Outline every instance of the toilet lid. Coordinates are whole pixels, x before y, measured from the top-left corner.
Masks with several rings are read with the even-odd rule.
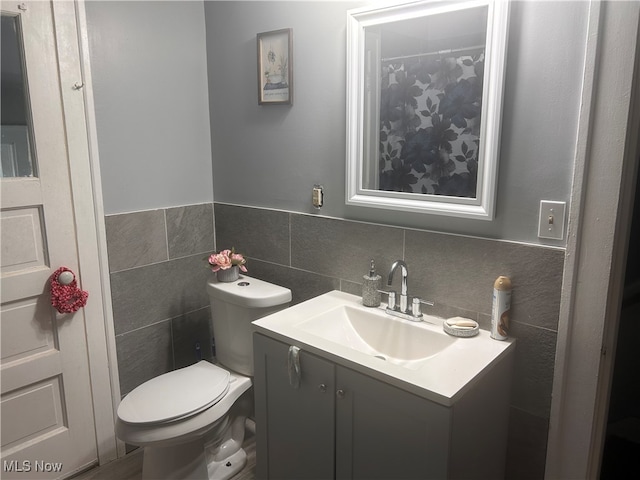
[[[139,424],[167,422],[195,414],[218,402],[228,392],[231,373],[204,360],[193,365],[163,374],[148,381],[137,387],[124,398],[118,408],[118,416],[123,422]]]

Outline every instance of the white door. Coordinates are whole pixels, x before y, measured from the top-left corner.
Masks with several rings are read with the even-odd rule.
[[[60,13],[59,6],[49,2],[9,2],[2,0],[2,77],[3,87],[2,110],[3,121],[1,199],[1,318],[1,478],[57,478],[68,475],[97,460],[96,432],[89,366],[85,312],[81,309],[74,314],[59,314],[50,306],[49,277],[60,265],[79,272],[78,245],[74,216],[75,212],[70,177],[70,159],[73,154],[73,139],[69,136],[69,112],[65,110],[64,95],[74,87],[61,82],[61,72],[65,69],[60,52],[75,46],[61,41],[60,31],[65,30],[53,21]],[[5,135],[5,116],[8,123],[23,123],[22,128],[7,129],[11,135]],[[101,299],[99,292],[94,299],[89,291],[89,302]],[[81,95],[81,83],[76,86],[77,95]],[[20,113],[20,103],[26,108]],[[12,43],[17,51],[9,50]]]

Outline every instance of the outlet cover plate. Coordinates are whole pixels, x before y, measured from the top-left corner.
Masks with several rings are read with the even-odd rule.
[[[540,203],[540,208],[538,230],[538,237],[548,239],[563,240],[564,236],[564,231],[566,207],[566,202],[552,201],[548,201],[542,200]]]

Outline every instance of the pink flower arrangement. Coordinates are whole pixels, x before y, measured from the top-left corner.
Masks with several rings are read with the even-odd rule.
[[[233,247],[231,250],[227,249],[210,255],[208,260],[213,272],[229,269],[233,266],[238,266],[242,272],[247,272],[246,264],[246,260],[242,254],[236,253]]]

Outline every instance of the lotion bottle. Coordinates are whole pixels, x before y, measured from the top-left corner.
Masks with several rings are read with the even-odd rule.
[[[378,307],[381,302],[381,295],[380,291],[381,285],[381,275],[376,274],[374,261],[372,258],[370,266],[370,270],[368,274],[363,276],[362,293],[362,302],[364,306],[371,307]]]

